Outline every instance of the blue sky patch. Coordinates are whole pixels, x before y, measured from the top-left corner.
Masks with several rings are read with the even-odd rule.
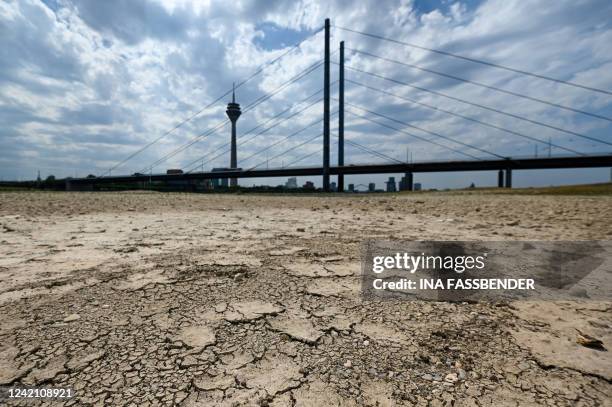
[[[419,14],[427,14],[435,10],[438,10],[444,14],[448,13],[451,6],[457,2],[449,0],[414,0],[413,5],[414,10]],[[469,10],[477,8],[484,0],[464,0],[459,3],[466,5]]]
[[[273,23],[267,22],[256,25],[256,29],[264,33],[264,37],[257,37],[254,41],[255,45],[265,50],[270,50],[281,49],[295,44],[301,41],[313,32],[310,30],[305,30],[299,31],[279,26]]]

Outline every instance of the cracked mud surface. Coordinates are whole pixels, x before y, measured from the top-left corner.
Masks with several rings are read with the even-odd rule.
[[[359,295],[360,246],[365,238],[472,240],[530,239],[612,239],[612,200],[608,197],[563,197],[468,194],[437,194],[333,197],[116,193],[0,193],[0,385],[32,385],[76,388],[77,398],[65,401],[11,401],[9,405],[169,405],[202,406],[264,405],[273,406],[501,406],[530,405],[553,406],[612,406],[612,353],[578,346],[575,328],[601,339],[609,350],[612,345],[612,304],[580,301],[497,304],[463,304],[416,301],[362,301]]]

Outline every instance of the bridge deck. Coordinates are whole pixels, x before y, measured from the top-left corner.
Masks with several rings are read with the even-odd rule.
[[[559,157],[529,158],[515,158],[492,160],[455,161],[384,164],[373,164],[338,166],[330,166],[330,175],[339,175],[399,173],[411,172],[415,173],[432,172],[449,172],[503,170],[507,169],[516,170],[579,168],[612,167],[612,154],[602,155]],[[153,181],[166,181],[200,179],[284,177],[297,176],[317,176],[323,174],[323,167],[299,167],[226,171],[210,172],[195,172],[180,174],[123,175],[92,178],[80,178],[70,179],[71,183],[84,183],[88,184]]]

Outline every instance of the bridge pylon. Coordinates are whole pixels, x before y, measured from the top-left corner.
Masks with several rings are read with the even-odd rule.
[[[339,94],[338,101],[339,105],[338,110],[338,166],[344,166],[344,41],[341,41],[339,51]],[[344,191],[344,174],[339,174],[337,178],[338,182],[338,186],[337,186],[339,193]]]
[[[323,135],[323,189],[326,193],[330,191],[330,20],[328,17],[325,21],[325,31],[324,64],[324,94]]]

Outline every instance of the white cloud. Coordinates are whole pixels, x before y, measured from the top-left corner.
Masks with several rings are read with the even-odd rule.
[[[280,0],[265,2],[237,1],[153,0],[146,2],[58,0],[51,7],[39,0],[0,2],[0,115],[3,125],[0,135],[2,177],[33,177],[39,168],[54,168],[57,175],[99,173],[169,129],[248,76],[259,65],[285,52],[286,48],[275,49],[275,38],[261,29],[263,22],[296,31],[310,31],[320,28],[328,16],[334,25],[375,33],[403,41],[454,52],[605,89],[612,89],[612,58],[609,52],[612,30],[607,19],[612,6],[606,1],[580,2],[571,1],[545,2],[487,0],[475,8],[467,3],[440,4],[436,9],[422,10],[410,0],[347,1],[343,0],[321,2]],[[348,46],[562,104],[612,116],[610,97],[354,34],[333,28],[332,49],[343,39]],[[609,122],[589,118],[364,56],[347,52],[349,65],[526,117],[612,141]],[[432,131],[508,155],[532,154],[535,142],[348,85],[347,100]],[[575,137],[409,88],[349,71],[346,77],[470,117],[587,152],[600,152],[610,148]],[[407,144],[417,159],[459,158],[458,154],[347,116],[347,137],[403,160]],[[320,33],[240,89],[237,94],[244,107],[322,58],[322,37]],[[118,169],[122,173],[138,170],[224,120],[224,100]],[[320,69],[241,117],[238,128],[244,132],[322,87],[322,73]],[[262,149],[321,116],[321,106],[316,106],[239,148],[239,159]],[[179,167],[223,145],[229,139],[223,129],[155,168]],[[316,127],[270,150],[270,157],[317,134],[320,129]],[[465,148],[411,128],[405,130],[455,148]],[[352,160],[374,161],[378,159],[358,152],[347,147]],[[286,162],[319,148],[315,144],[291,155]],[[221,157],[208,165],[222,165],[228,157]],[[337,65],[332,65],[332,81],[337,77]],[[318,155],[299,164],[315,163]],[[71,163],[61,174],[62,163]],[[266,50],[258,45],[267,40]]]

